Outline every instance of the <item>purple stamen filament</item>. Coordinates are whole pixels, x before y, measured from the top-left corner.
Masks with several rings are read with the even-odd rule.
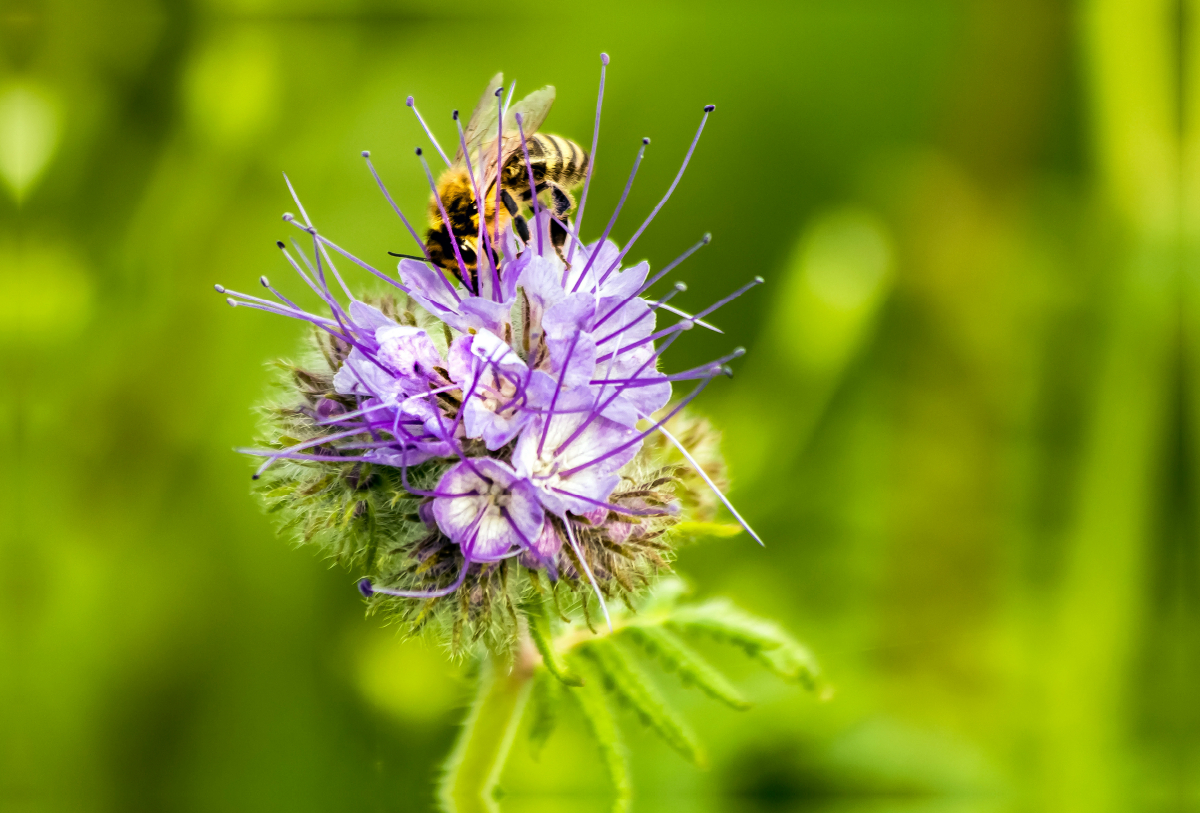
[[[647,290],[656,282],[693,254],[697,250],[711,241],[711,235],[706,234],[701,240],[690,248],[646,282],[635,292],[616,305],[593,325],[593,331],[610,318],[633,299],[639,296]]]
[[[493,286],[492,297],[494,301],[501,301],[500,280],[494,249],[487,238],[486,221],[483,210],[483,199],[478,182],[473,171],[473,163],[470,156],[458,112],[454,110],[453,117],[459,138],[461,150],[464,158],[475,196],[478,224],[478,234],[479,248],[487,255],[493,278]]]
[[[576,230],[581,229],[583,217],[586,205],[598,147],[598,137],[605,84],[606,70],[609,60],[607,54],[601,54],[602,64],[591,150],[589,154],[589,162],[585,177],[578,213],[576,217]],[[574,245],[573,243],[565,260],[570,263],[573,257]]]
[[[365,160],[369,169],[386,199],[404,224],[421,250],[427,261],[432,265],[432,261],[423,241],[393,199],[370,159],[368,151],[363,151],[362,156]]]
[[[523,129],[523,115],[518,112],[515,116],[521,141],[527,171],[534,216],[535,227],[538,222],[539,214],[539,207],[538,196],[532,166],[529,155],[528,146]],[[543,248],[542,229],[537,226],[537,253],[541,255]]]
[[[693,323],[743,294],[756,285],[764,283],[763,277],[756,277],[753,281],[701,312],[670,327],[649,336],[617,351],[613,355],[623,353],[650,342],[682,330],[690,329]],[[609,354],[597,359],[598,363],[608,359]]]
[[[421,149],[417,147],[416,154],[420,161],[425,172],[444,224],[447,231],[448,239],[451,245],[462,275],[464,285],[470,292],[472,288],[467,267],[461,256],[457,238],[453,230],[452,225],[438,191],[436,182]],[[444,273],[439,273],[448,289],[457,297],[454,287]],[[477,294],[477,290],[472,292]]]
[[[623,259],[669,199],[682,177],[693,154],[708,118],[714,108],[711,104],[704,108],[704,113],[701,122],[680,168],[673,182],[664,196],[651,212],[614,261],[601,277],[599,283],[602,284]]]
[[[450,161],[416,107],[414,97],[408,96],[406,100],[406,105],[412,109],[418,120],[424,130],[438,153],[443,159],[447,166],[451,165]]]
[[[627,385],[617,385],[614,392],[604,403],[597,408],[594,407],[590,415],[555,451],[555,456],[559,455],[575,440],[580,436],[583,432],[625,389]],[[667,349],[677,336],[677,334],[663,343],[663,346],[657,349],[637,368],[632,377],[635,378],[639,375],[649,366],[655,363],[659,355]]]
[[[494,240],[493,245],[500,245],[500,211],[502,203],[502,158],[503,134],[505,106],[500,97],[503,91],[502,87],[497,89],[496,94],[498,106],[498,113],[497,117],[498,129],[496,149],[496,168],[495,185],[496,191],[494,215]]]
[[[653,311],[661,307],[669,300],[679,293],[687,290],[686,284],[680,282],[675,284],[673,290],[657,301],[650,304],[649,310],[645,311],[627,325],[597,341],[597,346],[602,345],[634,326],[653,314]]]
[[[586,277],[600,251],[607,240],[631,189],[632,184],[645,154],[646,148],[649,143],[649,138],[643,138],[628,179],[617,205],[600,239],[572,288],[572,293],[577,292],[581,283]],[[564,271],[563,284],[565,288],[569,268]]]
[[[591,467],[621,452],[644,439],[650,432],[655,431],[656,426],[639,434],[636,437],[592,460],[558,473],[560,478],[565,478]],[[673,409],[661,423],[668,421],[698,395],[712,379],[713,375],[706,378]]]

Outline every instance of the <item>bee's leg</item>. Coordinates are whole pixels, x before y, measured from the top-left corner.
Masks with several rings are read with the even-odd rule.
[[[553,245],[561,258],[562,256],[562,249],[565,244],[567,237],[567,231],[557,218],[550,221],[550,236]]]
[[[514,214],[513,220],[514,228],[524,243],[528,244],[530,237],[530,233],[527,222],[523,216]]]
[[[534,195],[527,187],[521,194],[522,201],[527,202],[531,202]],[[550,184],[543,182],[536,185],[536,193],[539,195],[547,189]]]
[[[561,220],[574,208],[574,201],[571,195],[561,187],[555,184],[550,184],[551,196],[554,216]]]
[[[519,213],[519,208],[517,203],[507,189],[502,189],[501,194],[502,202],[511,217],[517,217]]]
[[[568,236],[565,228],[561,223],[574,207],[574,200],[568,192],[556,184],[550,184],[552,209],[554,218],[550,224],[550,232],[552,241],[561,258],[562,250]]]

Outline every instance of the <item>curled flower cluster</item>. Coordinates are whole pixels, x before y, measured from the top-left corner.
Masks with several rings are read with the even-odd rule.
[[[308,312],[262,279],[277,302],[226,290],[230,303],[301,319],[312,325],[315,351],[303,364],[288,366],[287,396],[269,412],[267,448],[243,450],[267,458],[257,471],[271,506],[284,512],[306,539],[324,538],[340,557],[376,575],[358,582],[364,596],[393,604],[414,629],[448,607],[455,615],[455,630],[472,623],[481,631],[498,616],[493,606],[521,599],[514,572],[538,590],[565,585],[584,599],[591,591],[606,615],[605,599],[634,592],[670,563],[673,547],[663,534],[689,512],[708,518],[720,499],[720,460],[711,452],[697,459],[669,426],[711,451],[708,424],[680,412],[741,350],[698,368],[669,375],[659,370],[659,357],[677,338],[719,307],[757,283],[759,278],[704,311],[691,315],[666,304],[683,283],[658,300],[646,298],[646,290],[704,243],[708,236],[652,278],[646,262],[624,267],[624,252],[608,239],[616,214],[599,240],[584,245],[573,223],[558,223],[569,235],[561,250],[551,240],[552,215],[535,204],[531,235],[524,242],[509,225],[474,279],[464,271],[458,283],[435,266],[407,258],[398,263],[398,280],[376,269],[320,235],[296,199],[302,217],[284,216],[311,239],[311,254],[279,244],[292,268],[320,299],[327,313]],[[356,299],[332,260],[335,253],[384,280],[406,299],[402,308],[395,295]],[[688,394],[672,403],[674,383],[698,382]],[[680,315],[678,322],[659,328],[662,312]],[[697,480],[711,489],[711,497],[698,497]]]

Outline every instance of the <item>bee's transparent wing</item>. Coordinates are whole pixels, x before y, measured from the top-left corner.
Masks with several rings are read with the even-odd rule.
[[[512,105],[505,113],[504,125],[505,135],[518,134],[518,129],[516,121],[516,114],[520,113],[522,117],[522,127],[524,134],[527,138],[537,132],[545,120],[556,97],[556,91],[554,86],[548,85],[531,93],[518,102]]]
[[[499,104],[495,93],[503,84],[503,73],[497,73],[490,81],[473,112],[464,132],[464,138],[468,151],[473,154],[486,141],[494,138],[497,126]],[[456,153],[456,161],[463,161],[464,155],[461,143]]]
[[[556,92],[554,86],[545,86],[512,105],[505,113],[503,138],[498,152],[495,136],[485,137],[477,163],[482,169],[481,177],[488,179],[487,189],[494,188],[496,170],[497,166],[504,166],[512,154],[522,151],[521,133],[522,129],[526,140],[536,132],[545,120],[554,101]],[[521,129],[517,127],[516,116],[519,112],[522,117]],[[492,127],[496,126],[496,119],[492,117]],[[473,144],[471,160],[475,161]]]

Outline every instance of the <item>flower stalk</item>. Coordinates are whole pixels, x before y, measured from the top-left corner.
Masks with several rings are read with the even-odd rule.
[[[517,657],[508,670],[496,656],[487,656],[482,665],[476,688],[476,695],[453,749],[443,767],[443,775],[438,787],[438,799],[446,813],[496,813],[500,778],[527,705],[539,656],[528,637],[523,637],[517,646]]]

